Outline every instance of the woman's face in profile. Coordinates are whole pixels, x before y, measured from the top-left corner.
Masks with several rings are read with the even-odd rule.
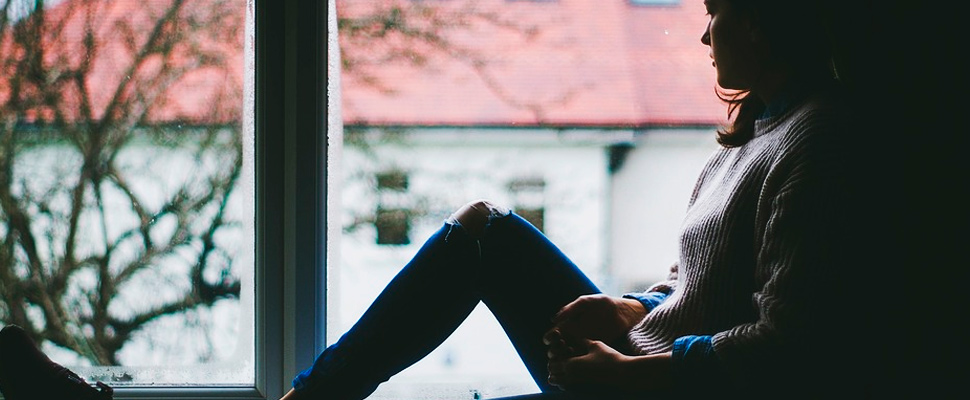
[[[701,38],[702,43],[710,47],[710,55],[713,60],[713,65],[716,69],[718,85],[724,89],[749,90],[761,71],[759,44],[760,38],[749,10],[735,5],[732,0],[704,0],[709,18],[709,22],[704,33]]]

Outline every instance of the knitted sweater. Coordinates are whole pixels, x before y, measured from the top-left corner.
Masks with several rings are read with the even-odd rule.
[[[825,321],[816,296],[837,275],[835,257],[840,215],[836,210],[840,194],[838,136],[845,125],[838,107],[824,95],[815,95],[780,115],[756,121],[754,138],[743,146],[718,149],[706,164],[693,191],[679,240],[679,259],[671,270],[670,280],[656,284],[647,290],[669,293],[665,301],[653,309],[628,334],[629,345],[638,354],[653,354],[671,351],[674,340],[687,335],[713,335],[713,346],[720,364],[732,375],[728,380],[743,386],[751,385],[811,352],[818,351],[823,341],[814,341]]]

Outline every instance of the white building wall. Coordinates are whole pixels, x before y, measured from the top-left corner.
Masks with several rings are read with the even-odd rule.
[[[612,275],[617,281],[616,288],[621,292],[637,291],[666,278],[667,272],[677,257],[677,243],[681,222],[696,180],[706,161],[718,147],[713,129],[709,128],[694,129],[677,129],[653,130],[638,136],[635,141],[635,148],[628,154],[624,164],[612,177],[612,190],[610,203],[612,208],[611,226],[612,238],[610,245]]]

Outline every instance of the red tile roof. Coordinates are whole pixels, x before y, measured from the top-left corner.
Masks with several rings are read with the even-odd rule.
[[[455,43],[479,49],[487,60],[484,69],[489,79],[470,65],[445,56],[434,57],[426,66],[416,67],[401,63],[388,64],[373,70],[373,74],[393,90],[391,94],[380,92],[348,75],[342,83],[344,123],[404,125],[554,125],[619,126],[716,124],[723,122],[726,108],[714,94],[714,71],[708,56],[708,48],[699,42],[707,22],[702,2],[698,0],[684,0],[676,6],[635,6],[624,0],[579,0],[533,1],[478,0],[484,10],[497,10],[521,27],[535,26],[537,34],[533,37],[491,26],[466,35],[453,35]],[[395,1],[338,0],[338,14],[352,16],[371,11],[375,3],[387,6]],[[343,49],[355,45],[345,37],[341,37]]]
[[[714,95],[714,71],[699,38],[707,22],[701,0],[684,0],[675,6],[636,6],[625,0],[578,0],[534,1],[478,0],[476,8],[483,13],[495,12],[502,21],[511,21],[515,29],[474,22],[469,27],[442,30],[447,38],[485,63],[479,66],[441,52],[425,53],[429,60],[419,67],[407,62],[383,62],[366,70],[390,91],[377,90],[358,75],[345,74],[342,84],[342,111],[345,124],[493,126],[529,126],[547,124],[562,126],[620,126],[716,124],[724,121],[725,108]],[[62,61],[76,67],[81,61],[84,17],[63,18],[78,7],[95,7],[98,51],[91,63],[93,72],[85,83],[90,92],[94,117],[101,117],[120,83],[129,78],[126,70],[134,56],[118,23],[127,23],[135,40],[142,43],[152,22],[171,2],[167,0],[121,1],[91,0],[66,0],[48,12],[51,21],[67,20],[62,35],[48,37],[50,51],[45,54],[49,66]],[[189,41],[226,60],[226,66],[207,66],[186,74],[163,93],[147,114],[146,122],[225,123],[241,118],[243,67],[243,34],[234,30],[228,38],[215,34],[194,37]],[[338,0],[338,13],[349,16],[365,15],[375,7],[402,6],[464,7],[464,0],[432,1],[400,0]],[[214,0],[187,0],[182,12],[186,17],[203,18],[213,11]],[[380,51],[341,36],[342,48],[348,54],[378,57]],[[182,67],[198,60],[184,47],[167,60],[174,65]],[[236,17],[232,24],[240,24],[245,14],[245,0],[222,2]],[[133,79],[147,78],[160,64],[160,59],[145,64]],[[67,118],[78,118],[79,95],[70,91],[65,95],[75,112]],[[32,118],[50,119],[53,111],[39,108],[32,112]],[[7,80],[0,79],[0,102],[10,97]],[[402,44],[388,36],[380,46],[385,49]],[[10,49],[10,36],[2,40],[2,50]]]
[[[169,0],[114,1],[106,0],[66,0],[45,11],[45,25],[42,40],[44,51],[43,63],[50,79],[68,71],[84,71],[84,63],[89,63],[83,79],[83,91],[71,80],[65,80],[60,88],[62,99],[53,107],[42,105],[27,109],[27,122],[50,121],[59,112],[66,121],[97,122],[110,112],[118,120],[144,115],[140,122],[157,123],[223,124],[240,120],[242,111],[243,53],[245,1],[187,0],[178,11],[180,24],[164,28],[169,37],[182,36],[167,55],[151,54],[133,68],[135,59],[147,41],[156,23],[174,2]],[[16,71],[8,64],[0,73],[0,103],[8,101]],[[23,53],[23,47],[14,43],[9,28],[0,42],[0,51],[7,55]],[[30,98],[37,98],[37,87],[29,82],[22,90],[21,100],[28,104]],[[159,71],[167,68],[188,71],[172,79],[163,79]],[[194,31],[192,25],[214,20],[220,22]],[[92,34],[93,52],[86,50],[85,43],[87,33]],[[131,107],[122,111],[111,104],[128,103]],[[90,110],[86,117],[85,108]]]

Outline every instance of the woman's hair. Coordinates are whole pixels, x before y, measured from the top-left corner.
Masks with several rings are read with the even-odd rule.
[[[755,25],[760,31],[762,39],[767,41],[770,61],[787,66],[793,73],[795,79],[816,81],[821,78],[831,78],[833,74],[832,65],[832,46],[828,32],[823,5],[824,1],[761,0],[727,0],[735,6],[749,10],[753,16]],[[720,128],[717,132],[717,142],[725,147],[736,147],[746,143],[754,136],[754,123],[767,107],[761,100],[746,90],[732,91],[718,87],[715,91],[718,97],[728,105],[728,117],[733,119],[729,125]]]
[[[729,92],[717,87],[716,94],[721,100],[728,104],[728,117],[733,119],[729,125],[720,127],[717,131],[717,142],[724,147],[735,147],[743,145],[754,137],[754,122],[767,106],[757,96],[751,96],[749,91],[735,91]]]

